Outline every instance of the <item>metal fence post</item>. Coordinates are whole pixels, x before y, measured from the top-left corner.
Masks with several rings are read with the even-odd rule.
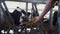
[[[60,0],[59,0],[58,7],[58,16],[57,14],[58,20],[57,18],[58,24],[58,33],[60,34]]]
[[[52,34],[51,27],[52,27],[52,23],[53,17],[52,19],[53,14],[53,10],[51,8],[50,11],[49,19],[48,26],[48,34]]]

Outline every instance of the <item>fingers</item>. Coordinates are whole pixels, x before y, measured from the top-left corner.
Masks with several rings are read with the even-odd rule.
[[[32,19],[32,20],[28,22],[28,25],[32,27],[34,27],[38,25],[38,22],[42,19],[38,16],[33,18]]]
[[[29,20],[29,24],[28,22],[29,26],[33,27],[36,26],[37,18],[36,17],[34,18],[30,21]]]

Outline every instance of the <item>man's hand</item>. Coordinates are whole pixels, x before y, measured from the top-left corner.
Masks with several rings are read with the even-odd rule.
[[[29,22],[29,26],[34,27],[38,25],[38,22],[42,20],[42,18],[38,16],[34,18],[30,21]]]

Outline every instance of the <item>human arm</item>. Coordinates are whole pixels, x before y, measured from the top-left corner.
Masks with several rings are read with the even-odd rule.
[[[55,0],[48,0],[48,2],[47,2],[45,7],[43,11],[39,17],[44,17],[45,14],[53,7],[55,2],[57,1]]]
[[[37,21],[41,21],[46,13],[50,10],[56,1],[57,0],[48,0],[48,1],[43,11],[40,16],[36,17],[35,16],[36,20],[32,23],[30,24],[32,25],[37,25],[35,24],[39,22]]]

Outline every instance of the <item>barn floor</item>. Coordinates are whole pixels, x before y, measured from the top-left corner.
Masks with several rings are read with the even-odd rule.
[[[34,29],[33,30],[27,29],[26,31],[24,30],[21,32],[20,28],[18,31],[19,31],[19,34],[42,34],[40,33],[45,34],[47,34],[46,30],[45,32],[44,32]],[[14,34],[14,31],[12,30],[10,30],[9,34]],[[3,33],[1,34],[7,34],[7,31],[4,32],[4,30],[0,31]],[[57,34],[57,31],[54,31],[53,34]]]

